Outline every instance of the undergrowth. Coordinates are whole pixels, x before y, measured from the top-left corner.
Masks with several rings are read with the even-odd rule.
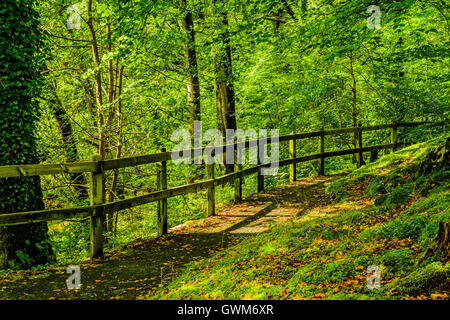
[[[439,145],[448,144],[448,135],[425,143],[417,144],[387,155],[330,184],[325,192],[335,203],[365,199],[372,202],[362,209],[344,209],[336,214],[292,220],[286,223],[272,227],[270,231],[250,238],[211,257],[190,264],[178,277],[166,283],[163,290],[144,298],[151,299],[412,299],[448,299],[450,283],[450,264],[437,253],[424,260],[423,255],[432,245],[437,235],[440,221],[450,221],[450,196],[448,178],[449,172],[447,162],[424,166],[427,156]],[[367,268],[371,265],[379,266],[381,273],[381,289],[370,289],[367,285]]]

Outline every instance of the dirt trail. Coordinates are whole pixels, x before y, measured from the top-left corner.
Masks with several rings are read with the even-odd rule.
[[[67,266],[61,266],[37,272],[18,272],[0,275],[0,299],[134,299],[159,289],[172,279],[187,264],[211,255],[256,233],[268,230],[272,224],[287,220],[328,204],[324,194],[325,186],[342,175],[323,177],[314,177],[300,180],[293,184],[271,189],[248,197],[238,204],[231,204],[224,207],[214,216],[170,229],[169,234],[160,238],[136,241],[127,245],[120,250],[107,254],[103,260],[79,265],[81,269],[82,290],[68,290],[65,282],[69,275],[65,273]]]

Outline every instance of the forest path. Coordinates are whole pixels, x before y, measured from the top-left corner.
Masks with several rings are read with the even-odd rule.
[[[324,194],[326,186],[332,181],[343,175],[313,177],[299,180],[292,184],[265,190],[266,191],[244,198],[241,203],[227,205],[218,211],[217,215],[172,228],[166,236],[145,240],[137,240],[116,251],[106,254],[103,260],[80,264],[82,290],[67,290],[66,280],[69,276],[66,272],[67,266],[60,266],[41,271],[14,272],[0,275],[0,299],[125,299],[132,300],[156,291],[167,283],[188,264],[202,258],[208,257],[219,251],[240,241],[244,238],[269,229],[271,224],[278,223],[306,213],[319,214],[333,210]]]

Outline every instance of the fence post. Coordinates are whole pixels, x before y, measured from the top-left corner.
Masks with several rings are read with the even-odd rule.
[[[168,233],[167,232],[168,227],[167,220],[167,198],[162,200],[158,201],[158,207],[157,213],[158,215],[157,219],[158,223],[158,237]],[[158,170],[157,174],[157,178],[158,190],[163,190],[167,189],[167,161],[162,161]],[[160,152],[166,152],[166,148],[162,148]]]
[[[264,175],[261,174],[261,169],[260,167],[257,173],[257,191],[260,192],[264,190]],[[262,150],[261,150],[259,141],[258,140],[257,151],[257,164],[261,166],[262,162],[261,158],[263,157],[264,153],[264,146]]]
[[[319,139],[319,151],[321,155],[320,159],[319,160],[319,170],[318,174],[320,175],[324,175],[325,173],[325,156],[324,158],[325,145],[324,132],[323,134],[324,128],[322,128],[320,129],[321,133]]]
[[[212,179],[213,183],[211,187],[207,189],[208,204],[207,207],[207,215],[208,217],[214,215],[215,215],[215,194],[214,175],[215,177],[214,168],[214,162],[213,160],[212,164],[206,164],[206,168],[207,178],[208,180]]]
[[[378,150],[372,150],[370,154],[370,162],[373,162],[377,160],[378,158]]]
[[[361,123],[358,123],[358,125],[356,133],[356,148],[362,148],[362,136]],[[359,152],[355,155],[357,155],[357,168],[360,168],[363,164],[364,166],[363,152]]]
[[[289,141],[289,157],[290,159],[294,159],[296,156],[296,140],[294,139],[290,140]],[[296,163],[292,163],[290,166],[289,179],[290,183],[293,183],[295,180],[296,182]],[[290,133],[295,135],[295,131],[294,131]]]
[[[235,200],[236,202],[240,202],[242,199],[242,177],[239,177],[234,179],[235,196]],[[241,170],[241,166],[239,164],[235,163],[234,168],[235,170],[233,171],[238,172]]]
[[[95,208],[93,214],[90,218],[90,259],[103,256],[103,224],[104,216],[103,207]],[[91,160],[97,162],[96,171],[89,174],[90,178],[90,186],[89,190],[90,204],[92,206],[104,203],[105,197],[104,174],[102,168],[99,162],[103,158],[99,155],[94,155]]]
[[[392,147],[392,152],[395,152],[397,149],[398,137],[397,124],[395,123],[393,123],[393,127],[391,127],[391,144],[395,144],[393,148]]]

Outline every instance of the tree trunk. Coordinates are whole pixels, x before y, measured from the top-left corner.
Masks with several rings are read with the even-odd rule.
[[[106,158],[106,153],[108,141],[109,141],[107,137],[109,137],[111,133],[107,131],[115,115],[119,113],[118,107],[120,108],[119,103],[117,109],[113,106],[115,91],[114,70],[113,59],[109,59],[107,64],[108,82],[108,88],[106,100],[107,102],[107,109],[109,109],[109,114],[106,119],[105,124],[104,132],[103,133],[104,137],[103,141],[105,156],[102,158]],[[111,18],[112,17],[108,16],[106,26],[107,50],[108,54],[112,54],[111,22]],[[104,222],[104,230],[107,230],[108,233],[112,232],[113,227],[114,213],[108,213]],[[118,174],[117,170],[114,170],[113,175],[113,179],[110,190],[110,201],[113,201],[116,187]],[[116,158],[120,157],[121,148],[116,150]],[[120,111],[120,127],[122,122],[121,113],[121,109]],[[120,140],[121,131],[120,130],[118,138]]]
[[[357,126],[357,93],[356,80],[354,72],[353,61],[353,54],[350,50],[349,60],[350,58],[350,73],[352,81],[351,89],[352,93],[352,126],[355,127]],[[356,141],[354,142],[355,146],[356,146]]]
[[[48,237],[48,229],[46,221],[32,224],[0,227],[0,269],[16,266],[20,268],[27,268],[53,261],[54,257]],[[4,214],[15,212],[40,210],[44,210],[44,204],[42,200],[42,193],[39,177],[25,177],[21,178],[10,178],[0,179],[0,197],[2,200],[0,211]],[[4,185],[9,186],[14,186],[15,190],[5,190]],[[2,199],[10,199],[6,202]]]
[[[50,107],[55,117],[59,132],[61,140],[62,149],[64,150],[65,158],[66,162],[74,162],[80,160],[78,151],[75,140],[73,134],[72,126],[68,115],[66,111],[63,106],[61,101],[57,95],[55,86],[53,89],[53,95],[49,102],[50,102]],[[88,195],[86,187],[86,180],[83,174],[70,174],[71,182],[73,186],[73,189],[77,192],[79,199],[86,199]]]
[[[98,51],[97,39],[93,23],[92,14],[92,0],[87,0],[86,5],[87,15],[87,19],[86,23],[88,27],[90,40],[92,43],[91,47],[93,60],[94,64],[95,92],[96,107],[97,125],[98,136],[99,142],[99,153],[104,160],[106,151],[105,144],[106,143],[104,131],[104,122],[103,107],[102,88],[101,71],[100,67],[101,63]]]
[[[419,264],[429,258],[433,257],[436,253],[440,253],[440,260],[445,262],[449,262],[450,256],[450,222],[446,221],[440,221],[439,224],[439,230],[434,245],[428,249],[423,258],[419,260]]]
[[[181,25],[184,35],[184,47],[185,65],[187,76],[187,101],[189,112],[189,131],[192,138],[194,134],[194,121],[200,121],[201,119],[200,90],[197,59],[196,55],[194,22],[192,14],[187,7],[187,0],[180,0],[181,8],[185,11],[184,16],[181,20]]]
[[[116,137],[117,141],[116,146],[116,151],[115,158],[117,159],[121,157],[122,153],[122,98],[121,100],[123,75],[124,66],[120,66],[118,75],[117,102],[117,107],[116,111],[117,119],[117,126]],[[112,178],[111,189],[109,195],[109,202],[114,201],[115,196],[117,196],[116,192],[118,179],[118,171],[114,169]],[[108,215],[107,232],[113,232],[114,214],[112,213]],[[115,213],[118,215],[118,212]]]
[[[274,14],[274,18],[272,22],[273,22],[274,30],[274,34],[277,35],[279,34],[279,30],[281,22],[280,20],[281,18],[282,10],[278,9]]]
[[[214,11],[214,5],[217,1],[213,1],[212,13],[215,17],[215,28],[218,32],[218,37],[215,39],[213,47],[213,57],[215,65],[215,71],[216,75],[215,79],[216,85],[216,104],[219,129],[224,137],[226,136],[226,130],[231,129],[236,130],[237,127],[235,111],[235,95],[233,81],[231,49],[228,25],[228,12],[221,12],[217,14]],[[234,171],[234,164],[226,164],[225,168],[227,173]]]
[[[0,51],[0,65],[10,64],[10,68],[1,68],[0,75],[3,86],[8,88],[0,95],[0,149],[0,166],[38,163],[36,140],[34,134],[39,114],[38,102],[32,98],[39,94],[41,63],[36,60],[36,53],[40,51],[41,41],[41,35],[39,31],[39,21],[31,1],[22,2],[7,0],[3,0],[0,5]],[[12,226],[0,227],[0,269],[16,266],[27,268],[32,266],[51,262],[54,258],[48,236],[47,222]],[[44,205],[39,177],[20,177],[16,178],[0,178],[0,213],[5,214],[15,212],[44,209]],[[6,18],[9,22],[5,25]]]
[[[194,132],[194,122],[202,120],[201,119],[200,85],[199,80],[197,58],[196,54],[195,37],[194,22],[192,14],[187,7],[187,0],[179,0],[180,6],[183,11],[183,17],[180,22],[184,38],[183,50],[184,49],[185,64],[187,80],[187,100],[189,125],[188,129],[191,136],[191,147],[195,149],[194,140],[195,134],[199,134]],[[187,183],[193,183],[197,179],[202,179],[203,165],[195,167],[195,172],[193,176],[187,176]]]
[[[439,225],[439,230],[438,235],[436,241],[436,251],[440,252],[443,254],[443,258],[447,261],[450,257],[450,222],[440,222]]]
[[[98,152],[102,160],[106,158],[106,145],[107,141],[106,136],[107,122],[109,119],[103,113],[102,75],[101,61],[99,53],[99,47],[97,41],[97,37],[92,16],[92,0],[86,0],[86,6],[87,18],[86,23],[88,27],[89,35],[89,39],[91,42],[91,49],[94,67],[94,81],[95,89],[96,111],[96,122],[98,137]],[[106,27],[107,37],[110,37],[110,25],[108,20]],[[103,219],[103,230],[107,230],[107,219]],[[112,69],[109,67],[108,77],[111,82]],[[103,184],[102,188],[105,189],[106,185],[105,179],[101,179]],[[107,94],[107,99],[111,98],[110,91]],[[112,88],[110,81],[108,90]],[[102,199],[103,203],[107,199]],[[108,66],[110,66],[109,62]]]
[[[354,52],[350,51],[349,58],[350,62],[350,66],[349,69],[352,82],[351,88],[352,96],[352,105],[351,103],[352,109],[351,113],[352,115],[352,125],[353,127],[357,127],[358,123],[357,104],[357,89],[356,78],[354,72],[354,68],[353,64],[354,60],[353,57],[353,53]],[[352,142],[355,149],[357,146],[357,141],[358,137],[356,133],[354,133]],[[357,154],[352,154],[353,158],[356,163],[357,161]]]

